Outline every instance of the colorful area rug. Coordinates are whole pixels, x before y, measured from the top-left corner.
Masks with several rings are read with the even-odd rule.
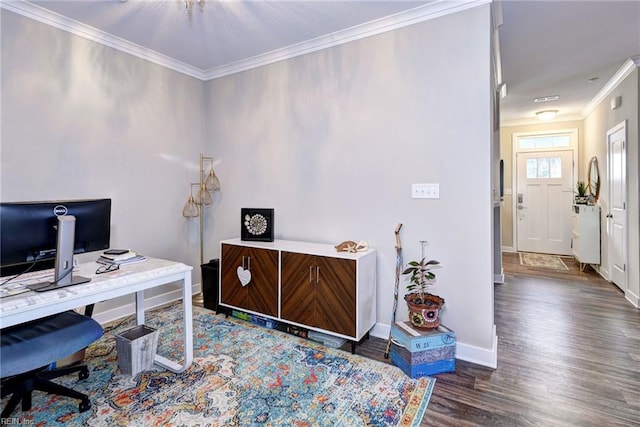
[[[520,260],[520,264],[533,267],[544,268],[558,270],[569,270],[567,266],[559,256],[553,255],[533,253],[519,252]]]
[[[90,371],[90,378],[78,382],[77,375],[70,375],[56,381],[89,394],[93,406],[88,412],[78,413],[78,401],[39,392],[33,394],[33,410],[24,413],[17,409],[11,416],[31,425],[47,426],[273,426],[418,426],[424,416],[435,382],[432,378],[411,379],[394,366],[335,349],[328,348],[307,340],[231,318],[227,319],[203,308],[194,307],[194,364],[185,373],[177,374],[156,367],[132,378],[118,371],[114,333],[122,332],[135,325],[132,317],[106,331],[104,336],[87,350],[86,361]],[[181,307],[177,305],[147,313],[147,324],[160,330],[158,353],[170,357],[179,357],[181,343],[173,338],[181,335]]]

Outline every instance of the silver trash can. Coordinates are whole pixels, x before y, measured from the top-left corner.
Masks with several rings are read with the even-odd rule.
[[[134,376],[143,371],[148,370],[153,366],[157,349],[158,331],[145,325],[139,325],[135,327],[115,336],[116,340],[116,347],[118,358],[118,366],[123,373],[129,375]]]

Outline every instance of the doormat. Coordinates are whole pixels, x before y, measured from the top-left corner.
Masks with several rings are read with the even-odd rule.
[[[532,267],[552,269],[555,270],[570,270],[559,256],[553,255],[533,253],[527,253],[521,252],[519,254],[520,260],[520,264]]]

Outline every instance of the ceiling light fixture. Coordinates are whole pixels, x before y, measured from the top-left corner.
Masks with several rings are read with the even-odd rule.
[[[547,121],[552,119],[557,115],[558,111],[559,110],[546,110],[542,111],[536,112],[536,114],[539,120],[543,121]]]
[[[202,11],[205,4],[205,0],[183,0],[183,1],[185,8],[185,13],[188,13],[191,9],[194,4],[197,4],[200,8],[201,12]]]
[[[534,99],[534,103],[546,102],[558,100],[560,96],[556,95],[552,95],[554,96],[549,96],[539,97]]]

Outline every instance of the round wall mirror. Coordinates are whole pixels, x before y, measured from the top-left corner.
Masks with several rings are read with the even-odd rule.
[[[600,189],[600,178],[597,157],[595,156],[590,159],[588,170],[588,190],[590,194],[593,198],[596,203],[598,200]]]

